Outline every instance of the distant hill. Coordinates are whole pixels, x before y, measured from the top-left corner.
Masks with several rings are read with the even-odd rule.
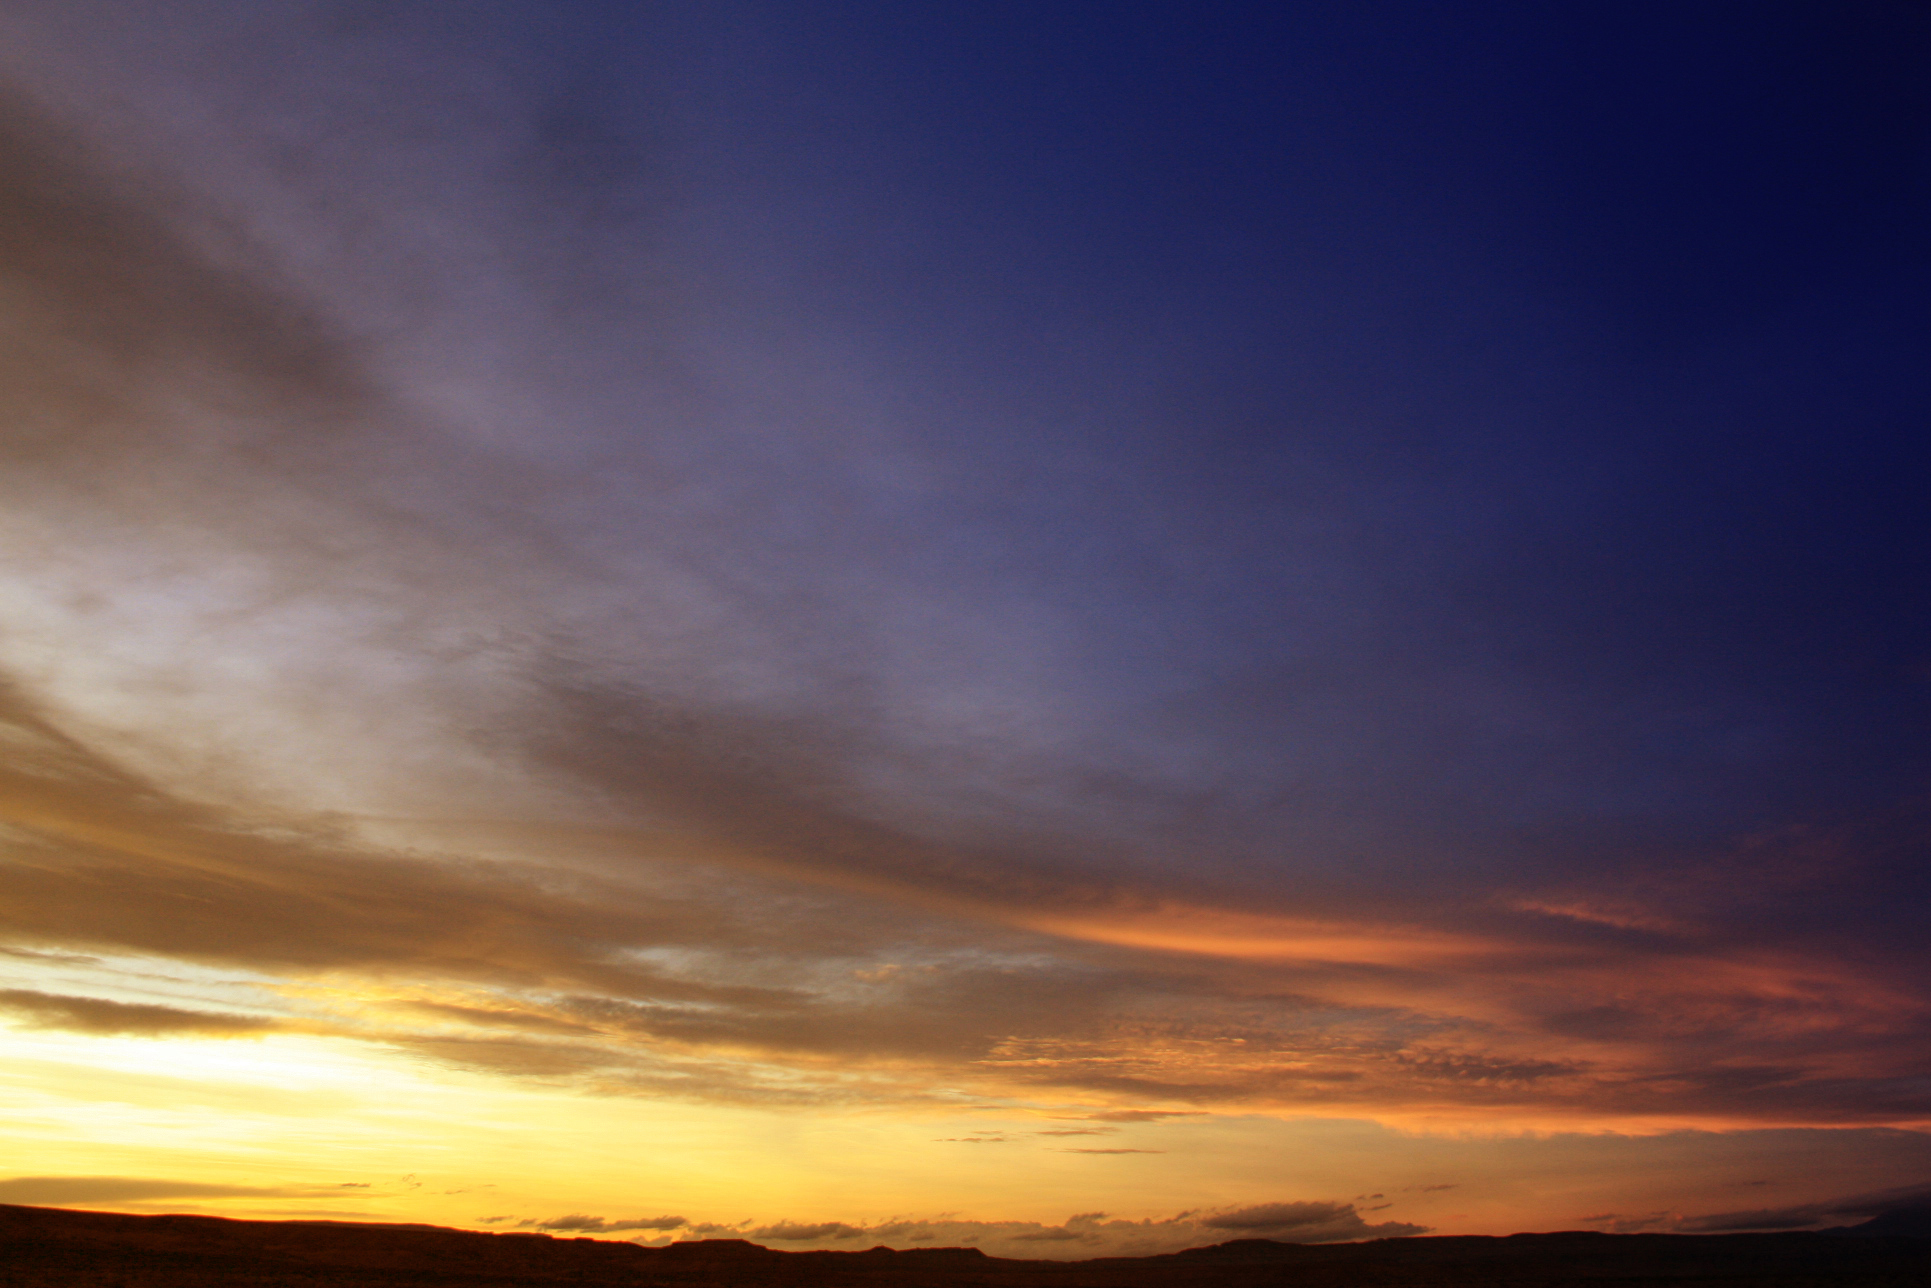
[[[1931,1207],[1916,1207],[1888,1212],[1856,1225],[1832,1228],[1824,1233],[1862,1237],[1895,1237],[1931,1239]]]
[[[246,1221],[185,1215],[144,1216],[0,1205],[0,1283],[7,1288],[458,1288],[516,1288],[521,1285],[634,1285],[640,1288],[1191,1288],[1683,1288],[1924,1288],[1931,1283],[1931,1238],[1924,1238],[1925,1212],[1888,1214],[1843,1232],[1700,1235],[1561,1233],[1389,1239],[1357,1244],[1296,1245],[1266,1240],[1243,1240],[1161,1256],[1068,1262],[997,1259],[970,1248],[783,1253],[741,1240],[705,1240],[647,1249],[628,1243],[521,1233],[477,1233],[419,1225],[364,1225],[318,1221]]]

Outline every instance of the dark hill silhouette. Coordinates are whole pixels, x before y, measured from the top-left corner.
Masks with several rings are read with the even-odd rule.
[[[1833,1228],[1826,1233],[1862,1237],[1898,1237],[1931,1239],[1931,1207],[1915,1207],[1890,1211],[1856,1225]]]
[[[1931,1239],[1888,1236],[1868,1222],[1854,1239],[1828,1233],[1701,1235],[1562,1233],[1390,1239],[1354,1244],[1300,1245],[1249,1238],[1161,1256],[1068,1262],[1005,1260],[968,1248],[783,1253],[738,1239],[685,1242],[654,1250],[622,1242],[521,1233],[477,1233],[419,1225],[369,1225],[316,1221],[245,1221],[199,1216],[142,1216],[0,1205],[0,1282],[11,1288],[451,1288],[516,1288],[521,1285],[631,1285],[640,1288],[1199,1288],[1659,1288],[1922,1288],[1931,1282]]]

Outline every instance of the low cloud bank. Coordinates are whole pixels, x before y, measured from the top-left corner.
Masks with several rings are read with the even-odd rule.
[[[1242,1238],[1264,1238],[1295,1243],[1318,1243],[1418,1235],[1429,1232],[1429,1227],[1401,1222],[1367,1223],[1351,1202],[1277,1202],[1224,1210],[1192,1210],[1164,1219],[1126,1220],[1100,1212],[1077,1213],[1058,1226],[1036,1222],[898,1218],[867,1225],[840,1221],[719,1224],[664,1217],[624,1220],[578,1215],[521,1223],[525,1228],[586,1233],[650,1230],[676,1231],[655,1243],[711,1238],[737,1238],[793,1250],[851,1250],[883,1245],[898,1248],[959,1246],[978,1247],[990,1255],[1010,1258],[1077,1260],[1103,1257],[1155,1255]]]

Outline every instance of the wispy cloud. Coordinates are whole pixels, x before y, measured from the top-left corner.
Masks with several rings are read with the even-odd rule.
[[[0,1179],[0,1202],[27,1205],[58,1206],[83,1206],[90,1203],[125,1204],[170,1199],[216,1198],[341,1198],[348,1187],[320,1185],[266,1186],[231,1185],[168,1179],[106,1176],[24,1176]]]
[[[62,1029],[80,1033],[141,1035],[192,1034],[203,1036],[237,1036],[258,1034],[276,1029],[276,1022],[248,1016],[188,1010],[169,1006],[123,1002],[79,996],[63,996],[22,989],[0,989],[0,1012],[10,1012],[32,1027]]]
[[[11,720],[32,752],[9,773],[18,834],[39,857],[1,872],[15,934],[79,960],[92,951],[158,955],[280,979],[281,1016],[221,1014],[184,1001],[121,1002],[42,988],[12,989],[0,1001],[26,1022],[94,1032],[248,1034],[290,1024],[399,1045],[444,1062],[521,1076],[583,1079],[609,1093],[844,1099],[856,1085],[913,1099],[1004,1087],[1034,1094],[1068,1090],[1193,1106],[1285,1105],[1385,1109],[1420,1102],[1583,1112],[1883,1121],[1919,1111],[1908,1073],[1883,1073],[1908,1020],[1898,997],[1802,961],[1704,963],[1695,992],[1676,981],[1645,996],[1638,962],[1598,977],[1530,951],[1525,964],[1376,978],[1374,1000],[1341,1001],[1360,981],[1334,966],[1152,955],[1005,929],[934,910],[908,919],[890,900],[716,866],[710,882],[638,861],[629,873],[403,856],[322,829],[262,828],[242,814],[179,800],[62,733],[16,697]],[[1820,1028],[1870,1056],[1855,1078],[1810,1062]],[[1122,1107],[1073,1116],[1103,1126],[1183,1120],[1201,1108]],[[1483,1009],[1480,1018],[1392,1003],[1442,989]],[[1596,1010],[1576,1007],[1594,986],[1617,991]],[[827,1077],[827,1056],[860,1063]],[[1565,1012],[1539,1014],[1559,991]]]

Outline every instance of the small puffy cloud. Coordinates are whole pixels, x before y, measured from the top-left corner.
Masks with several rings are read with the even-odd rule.
[[[1578,1219],[1578,1223],[1597,1227],[1609,1233],[1624,1234],[1663,1231],[1678,1228],[1675,1214],[1666,1209],[1647,1213],[1630,1214],[1607,1213]]]
[[[27,989],[0,989],[0,1011],[24,1021],[30,1027],[102,1035],[161,1036],[165,1035],[234,1036],[263,1033],[279,1026],[274,1022],[253,1017],[190,1010],[163,1005],[128,1003],[90,997],[51,994]]]
[[[782,1222],[755,1228],[746,1233],[748,1238],[795,1242],[830,1240],[847,1240],[859,1237],[867,1233],[864,1228],[836,1221],[811,1224]]]
[[[1397,1237],[1425,1233],[1426,1227],[1393,1221],[1374,1225],[1363,1222],[1353,1204],[1326,1202],[1292,1202],[1255,1205],[1203,1217],[1198,1223],[1206,1229],[1224,1231],[1243,1237],[1261,1237],[1290,1242],[1327,1242],[1366,1238]]]
[[[580,1214],[572,1214],[545,1221],[522,1222],[523,1225],[545,1230],[597,1233],[637,1230],[667,1231],[685,1227],[688,1223],[684,1216],[673,1215],[612,1221],[605,1218]]]

